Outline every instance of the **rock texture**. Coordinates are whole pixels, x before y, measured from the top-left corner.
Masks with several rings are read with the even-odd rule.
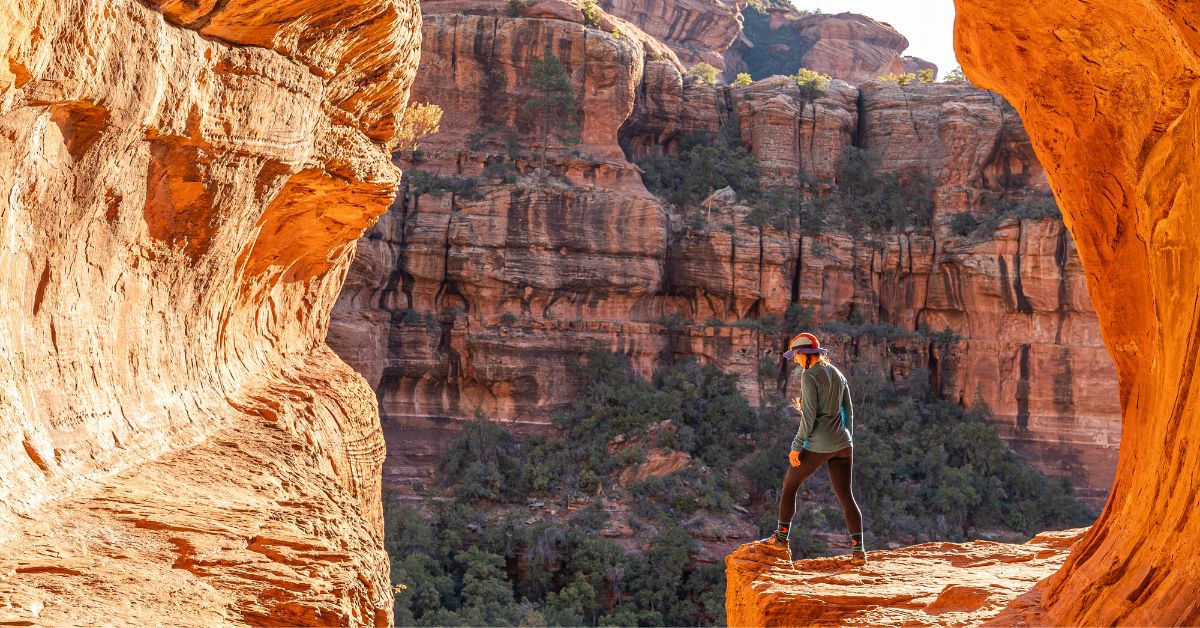
[[[1196,370],[1200,334],[1197,298],[1199,215],[1195,208],[1199,108],[1195,98],[1200,12],[1190,2],[1073,2],[1044,4],[1014,12],[1008,3],[979,0],[957,1],[956,44],[965,69],[975,82],[998,89],[1015,103],[1030,131],[1034,147],[1044,163],[1078,247],[1104,340],[1115,361],[1125,428],[1114,485],[1105,510],[1060,571],[999,619],[998,623],[1184,625],[1200,623],[1200,605],[1194,592],[1199,573],[1192,557],[1200,546],[1200,523],[1195,506],[1200,451],[1192,443],[1200,430]]]
[[[729,77],[735,72],[749,72],[756,78],[764,78],[771,74],[793,74],[801,67],[825,73],[854,85],[858,85],[886,75],[930,69],[937,75],[937,65],[919,58],[901,55],[909,45],[908,40],[890,25],[859,14],[845,12],[837,14],[802,14],[789,6],[769,9],[765,18],[758,14],[746,14],[745,19],[761,22],[753,24],[748,21],[745,34],[735,42],[726,55]]]
[[[386,209],[399,175],[382,150],[408,97],[419,41],[416,3],[376,0],[343,3],[179,2],[28,0],[0,7],[0,176],[4,190],[0,211],[0,437],[0,619],[7,623],[89,624],[121,619],[144,623],[385,624],[391,621],[387,559],[382,547],[379,477],[384,445],[371,390],[323,343],[329,314],[360,233]]]
[[[725,66],[722,53],[730,47],[741,32],[742,18],[739,10],[745,6],[744,1],[708,0],[602,0],[599,4],[605,11],[628,21],[650,36],[669,45],[687,67],[704,61],[722,70]]]
[[[858,89],[838,80],[810,103],[791,79],[776,78],[737,89],[686,83],[671,57],[654,58],[636,27],[621,23],[620,36],[586,26],[572,14],[556,20],[458,13],[458,5],[425,4],[422,74],[414,86],[414,99],[439,104],[448,112],[443,132],[423,143],[419,161],[405,167],[441,176],[477,177],[475,191],[435,193],[403,188],[388,213],[362,241],[331,323],[329,343],[376,388],[389,444],[385,483],[403,491],[427,477],[442,443],[479,410],[522,431],[546,430],[550,415],[587,383],[574,380],[568,365],[595,344],[625,354],[647,375],[666,358],[698,357],[739,375],[744,392],[757,403],[780,385],[761,360],[775,361],[787,335],[761,325],[794,305],[812,308],[818,322],[858,317],[908,330],[953,328],[963,340],[950,350],[936,350],[923,340],[903,340],[881,347],[834,341],[843,365],[887,352],[906,369],[931,368],[943,393],[966,404],[988,402],[1003,433],[1048,473],[1067,477],[1097,505],[1108,492],[1119,434],[1114,377],[1102,347],[1070,238],[1059,222],[1009,220],[989,238],[956,237],[945,224],[955,212],[985,212],[984,193],[1002,193],[1015,200],[1048,192],[1045,179],[1014,110],[996,95],[967,85],[900,86],[874,81]],[[757,158],[768,180],[796,181],[803,175],[828,188],[836,177],[838,159],[854,146],[878,151],[889,170],[926,172],[935,181],[935,230],[885,236],[870,246],[839,232],[808,236],[798,218],[763,222],[733,194],[718,194],[699,207],[670,207],[648,193],[620,147],[635,157],[674,148],[691,133],[717,134],[727,124]],[[533,66],[550,47],[570,74],[584,132],[575,148],[552,141],[542,164],[539,137],[524,112]],[[491,174],[504,163],[508,176]]]
[[[903,626],[953,626],[976,625],[996,615],[999,610],[1061,566],[1084,530],[1042,533],[1023,545],[978,541],[963,544],[930,543],[897,549],[871,552],[867,566],[850,566],[847,556],[789,562],[782,554],[756,543],[744,545],[726,558],[727,574],[726,610],[728,626],[798,626],[821,625]]]

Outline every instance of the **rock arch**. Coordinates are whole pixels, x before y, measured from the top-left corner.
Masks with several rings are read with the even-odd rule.
[[[996,619],[1004,625],[1021,618],[1038,624],[1200,624],[1200,600],[1194,592],[1200,573],[1194,559],[1200,547],[1200,521],[1196,501],[1200,494],[1200,378],[1195,377],[1200,345],[1200,103],[1200,9],[1193,3],[1170,0],[1071,0],[1019,4],[1002,0],[957,0],[956,49],[970,80],[1004,95],[1021,114],[1074,236],[1105,341],[1118,371],[1124,430],[1115,482],[1104,511],[1061,570]]]

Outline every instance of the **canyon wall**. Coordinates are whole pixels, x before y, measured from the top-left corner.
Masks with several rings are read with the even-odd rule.
[[[601,16],[616,32],[586,26],[583,16],[541,1],[515,17],[506,3],[474,1],[467,16],[458,3],[426,2],[421,67],[413,97],[445,108],[444,131],[430,138],[402,165],[425,179],[408,179],[387,213],[363,239],[332,318],[329,342],[375,388],[389,445],[384,484],[403,492],[428,479],[440,448],[479,410],[526,433],[548,429],[550,415],[586,384],[573,377],[570,364],[594,345],[626,354],[644,374],[668,359],[696,357],[738,374],[744,392],[756,404],[779,392],[779,351],[791,331],[778,325],[790,309],[811,308],[814,324],[853,320],[904,332],[884,341],[827,333],[837,361],[853,370],[881,362],[894,364],[897,378],[925,367],[941,393],[964,404],[988,403],[1001,433],[1049,474],[1068,477],[1084,497],[1099,505],[1108,491],[1120,435],[1113,373],[1104,351],[1071,239],[1059,221],[1007,218],[990,234],[960,236],[949,225],[959,212],[987,218],[994,195],[1016,202],[1048,195],[1047,181],[1016,113],[1001,97],[966,84],[900,86],[876,80],[856,88],[837,80],[814,100],[782,76],[735,89],[686,81],[674,54],[619,17]],[[867,237],[832,229],[813,234],[800,215],[765,217],[730,190],[695,205],[674,207],[648,193],[631,159],[677,148],[696,134],[731,134],[755,156],[766,179],[828,188],[836,182],[838,159],[854,148],[879,153],[883,171],[927,173],[933,185],[933,227]],[[562,61],[580,114],[578,145],[544,138],[525,104],[535,97],[531,77],[548,50]],[[919,332],[952,328],[959,341],[943,348]]]
[[[1114,485],[1103,513],[1058,572],[996,619],[998,623],[1072,624],[1189,625],[1200,622],[1200,602],[1194,592],[1198,574],[1193,557],[1200,544],[1200,521],[1195,512],[1200,454],[1193,442],[1200,429],[1196,371],[1200,334],[1197,240],[1200,230],[1195,181],[1200,112],[1196,97],[1200,44],[1200,11],[1191,2],[1057,2],[1012,10],[1008,3],[985,0],[957,1],[956,48],[971,79],[1005,94],[1020,110],[1076,241],[1101,329],[1118,374],[1124,430]]]
[[[372,390],[324,342],[330,311],[362,230],[387,209],[399,176],[382,146],[393,134],[416,68],[420,34],[417,3],[388,0],[323,3],[202,2],[111,0],[23,0],[0,7],[0,176],[4,191],[0,205],[0,475],[0,616],[5,623],[100,624],[118,617],[133,623],[389,624],[391,601],[378,486],[384,447]]]

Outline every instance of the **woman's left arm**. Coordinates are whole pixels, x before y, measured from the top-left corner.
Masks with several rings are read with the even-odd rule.
[[[843,420],[850,435],[853,437],[854,428],[853,430],[854,414],[850,391],[847,383],[843,380],[842,401],[842,409]]]

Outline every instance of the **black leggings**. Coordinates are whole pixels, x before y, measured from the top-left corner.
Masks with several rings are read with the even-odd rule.
[[[797,492],[802,483],[823,466],[827,464],[832,487],[842,507],[848,531],[852,534],[862,533],[862,518],[860,510],[853,496],[852,489],[853,448],[849,447],[832,453],[817,453],[806,450],[801,451],[800,466],[796,467],[789,466],[785,476],[779,507],[779,521],[790,522],[795,513],[795,503]]]

